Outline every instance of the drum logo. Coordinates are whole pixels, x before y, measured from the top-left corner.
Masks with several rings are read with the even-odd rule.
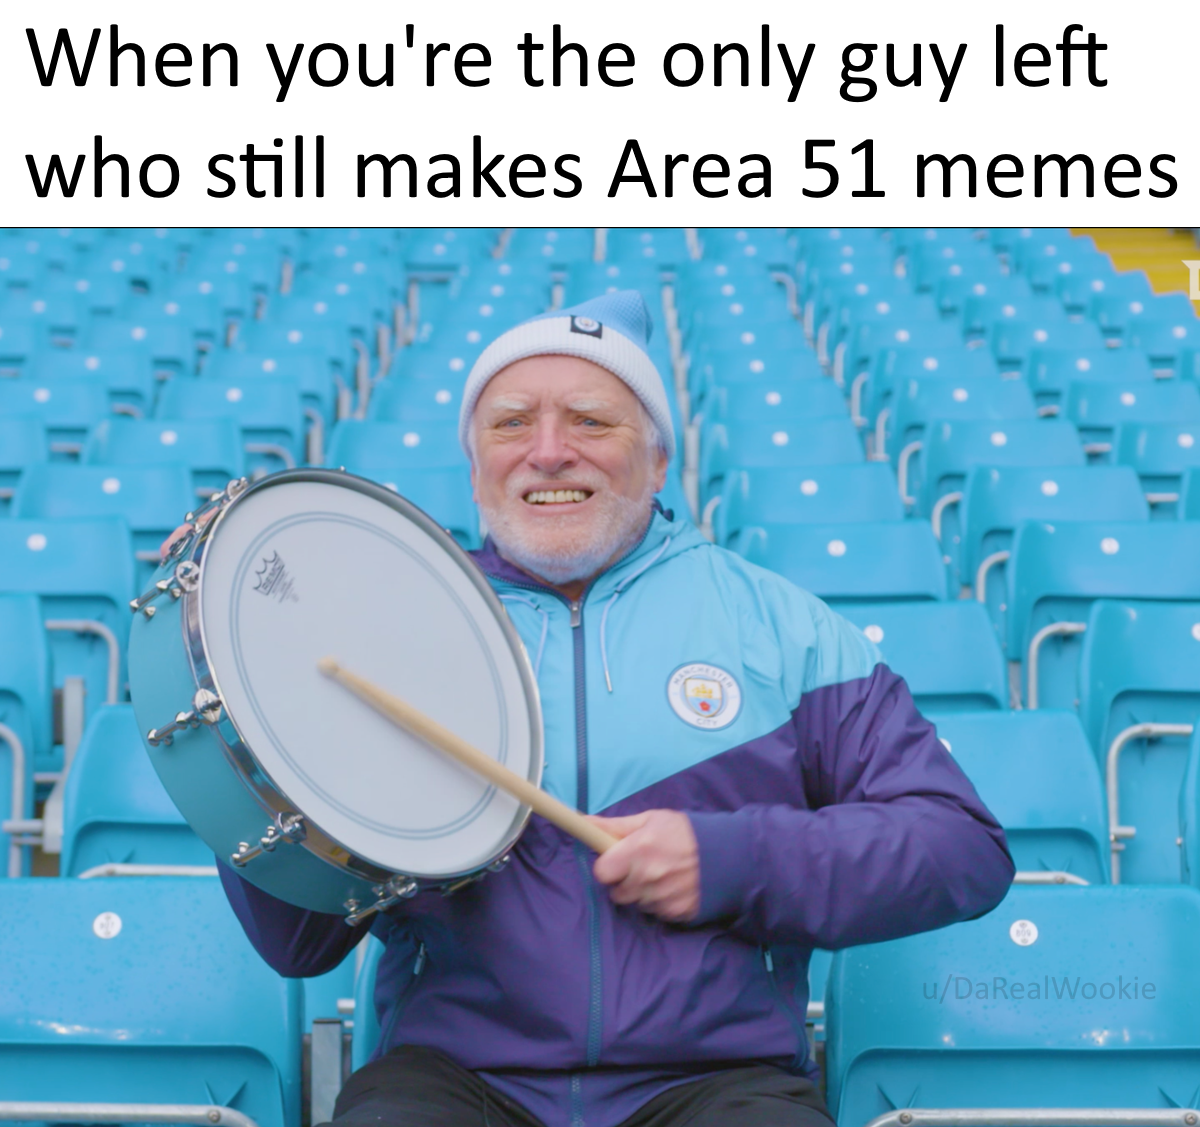
[[[272,598],[281,603],[288,602],[298,602],[298,596],[294,590],[294,583],[281,556],[276,550],[270,557],[263,557],[262,568],[255,573],[257,580],[253,590],[267,597]]]
[[[704,663],[690,663],[675,670],[668,680],[667,691],[669,703],[678,717],[694,727],[713,730],[723,728],[732,723],[740,711],[741,703],[740,687],[732,675],[722,668]]]

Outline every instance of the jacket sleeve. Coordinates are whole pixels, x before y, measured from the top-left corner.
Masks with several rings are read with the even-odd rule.
[[[865,676],[824,685],[805,694],[792,717],[808,810],[784,805],[756,805],[733,811],[690,815],[700,848],[701,908],[696,923],[721,922],[752,942],[793,942],[830,949],[895,938],[983,915],[1005,896],[1015,871],[1002,830],[937,737],[933,726],[918,713],[904,680],[880,662]]]
[[[278,973],[286,977],[312,977],[334,969],[369,931],[372,921],[367,920],[352,928],[339,916],[299,908],[275,897],[251,884],[225,864],[218,860],[218,871],[226,895],[249,940],[261,957]]]

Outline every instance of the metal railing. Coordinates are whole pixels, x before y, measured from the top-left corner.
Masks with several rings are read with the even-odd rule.
[[[1086,631],[1086,623],[1078,622],[1059,622],[1049,624],[1036,632],[1029,645],[1026,667],[1028,683],[1027,690],[1027,707],[1032,710],[1039,708],[1039,691],[1038,687],[1039,667],[1039,656],[1042,643],[1048,638],[1054,636],[1070,636],[1080,634]]]
[[[0,1120],[37,1123],[170,1124],[186,1124],[198,1127],[258,1127],[257,1122],[241,1112],[229,1107],[212,1105],[69,1102],[56,1101],[42,1102],[0,1101]]]
[[[899,454],[897,466],[897,478],[900,497],[904,505],[911,506],[915,504],[916,498],[908,494],[908,465],[912,457],[922,449],[923,443],[919,440],[915,440],[905,445]]]
[[[106,624],[97,620],[83,619],[54,619],[44,621],[45,630],[60,631],[94,635],[103,639],[108,647],[108,663],[105,704],[118,704],[119,696],[120,647],[115,634]],[[154,552],[151,558],[158,559],[158,553]]]
[[[1132,740],[1140,738],[1152,739],[1173,736],[1191,737],[1195,728],[1192,724],[1144,722],[1127,727],[1115,737],[1109,747],[1106,763],[1106,780],[1111,858],[1111,883],[1120,883],[1120,854],[1124,849],[1123,841],[1136,836],[1136,827],[1120,825],[1119,812],[1119,761],[1122,750]]]
[[[958,504],[963,500],[963,491],[951,491],[938,498],[933,507],[931,514],[931,525],[933,533],[940,543],[942,536],[942,520],[944,512],[949,506]]]
[[[0,825],[0,829],[10,835],[7,870],[8,877],[19,877],[21,873],[21,850],[24,846],[18,838],[31,829],[31,823],[24,818],[27,762],[24,745],[13,729],[0,722],[0,739],[9,745],[12,758],[11,773],[12,790],[11,795],[10,819]]]
[[[891,1111],[870,1121],[866,1127],[1196,1127],[1200,1122],[1200,1112],[1179,1108],[1060,1108],[1030,1107],[1026,1108],[912,1108]]]
[[[975,575],[975,595],[977,602],[986,603],[987,599],[986,585],[987,577],[991,569],[1001,563],[1007,562],[1011,557],[1011,550],[1000,550],[989,555],[980,563]]]
[[[170,864],[146,864],[109,862],[94,866],[80,873],[76,879],[87,879],[113,877],[165,876],[172,877],[218,877],[218,869],[214,866],[174,865]]]

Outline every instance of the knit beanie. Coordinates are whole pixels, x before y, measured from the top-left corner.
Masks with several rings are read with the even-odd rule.
[[[650,314],[640,293],[634,289],[609,293],[572,307],[541,314],[503,333],[482,352],[471,369],[463,391],[459,428],[460,442],[469,455],[468,438],[471,420],[477,401],[491,378],[509,365],[528,357],[556,354],[585,358],[617,376],[635,393],[656,426],[669,459],[675,455],[675,440],[667,394],[661,376],[646,350],[652,329]]]

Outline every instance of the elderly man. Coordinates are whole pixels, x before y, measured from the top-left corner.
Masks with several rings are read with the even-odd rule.
[[[386,944],[375,986],[381,1036],[376,1058],[349,1080],[337,1103],[336,1124],[627,1127],[829,1127],[804,1032],[810,950],[879,941],[981,915],[1001,900],[1014,873],[1002,832],[917,710],[906,688],[863,635],[813,596],[713,545],[655,503],[675,444],[665,388],[645,349],[650,320],[639,294],[617,293],[534,319],[505,333],[480,356],[465,386],[460,431],[490,539],[476,558],[510,612],[536,669],[545,718],[545,788],[622,839],[599,859],[535,816],[505,869],[450,897],[424,892],[368,926]],[[363,937],[366,928],[281,903],[223,868],[226,891],[252,942],[279,973],[303,977],[331,970]]]

